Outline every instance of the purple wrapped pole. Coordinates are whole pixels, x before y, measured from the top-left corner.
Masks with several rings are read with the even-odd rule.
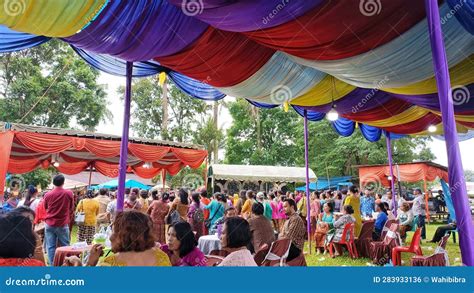
[[[458,141],[452,96],[450,84],[450,80],[440,21],[438,6],[437,0],[425,0],[425,5],[427,17],[433,61],[433,65],[436,79],[441,111],[448,158],[448,172],[450,189],[457,220],[457,229],[459,233],[459,241],[463,264],[469,266],[474,266],[474,228],[471,217],[462,163]]]
[[[118,185],[117,204],[117,211],[122,211],[124,204],[124,198],[125,184],[127,168],[128,149],[129,133],[130,114],[131,100],[131,90],[132,76],[133,62],[126,62],[126,87],[125,94],[124,115],[122,135],[120,152],[119,171]]]
[[[390,172],[391,179],[390,181],[391,185],[392,201],[392,211],[395,217],[397,216],[397,203],[395,195],[394,176],[393,172],[392,151],[390,133],[386,131],[386,145],[387,149],[388,161]]]
[[[306,191],[306,195],[307,217],[307,229],[309,248],[309,252],[311,255],[311,229],[310,208],[310,194],[309,183],[310,185],[309,176],[309,168],[308,135],[308,127],[307,110],[304,110],[304,131],[305,157]]]

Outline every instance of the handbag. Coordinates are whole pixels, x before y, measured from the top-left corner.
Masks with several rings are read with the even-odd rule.
[[[182,221],[181,217],[178,212],[177,210],[173,210],[166,218],[166,224],[171,225]]]
[[[78,206],[78,210],[75,214],[75,218],[74,220],[76,224],[80,226],[85,224],[85,213],[83,211],[83,202],[81,201]]]
[[[212,220],[214,219],[217,214],[221,209],[222,207],[223,209],[223,205],[220,205],[219,208],[214,214],[212,218],[208,219],[205,220],[205,225],[207,229],[210,229],[211,227]]]

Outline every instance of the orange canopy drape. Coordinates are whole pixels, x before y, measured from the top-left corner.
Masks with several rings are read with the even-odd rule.
[[[398,165],[400,176],[399,181],[406,182],[416,182],[425,180],[428,181],[433,181],[438,177],[448,182],[448,174],[446,169],[436,166],[426,162],[403,164]],[[372,183],[378,183],[386,187],[390,186],[388,179],[387,179],[390,174],[389,166],[363,166],[359,168],[360,185],[363,186]],[[396,167],[393,165],[393,172],[395,176],[397,176]]]
[[[53,154],[57,154],[57,159],[61,162],[57,168],[60,172],[67,174],[75,174],[83,171],[93,164],[98,172],[109,177],[118,177],[118,158],[120,154],[120,141],[104,139],[79,137],[20,131],[6,131],[0,135],[0,149],[2,162],[9,162],[0,166],[0,173],[4,179],[6,172],[19,174],[29,172],[39,167],[45,168],[51,165]],[[207,157],[207,150],[174,147],[163,145],[154,145],[135,143],[129,143],[129,153],[133,158],[129,163],[127,171],[132,172],[143,178],[152,178],[160,173],[164,169],[170,174],[175,175],[184,167],[198,168]],[[144,163],[152,163],[149,168],[142,167]],[[0,187],[3,192],[4,181]]]

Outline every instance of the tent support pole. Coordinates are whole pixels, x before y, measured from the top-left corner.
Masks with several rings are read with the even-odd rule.
[[[309,157],[308,148],[309,150],[308,143],[308,127],[307,110],[304,110],[304,124],[305,156],[305,164],[306,186],[306,202],[307,210],[306,214],[307,218],[307,232],[308,236],[309,254],[311,254],[311,232],[310,199],[310,194],[309,183],[310,185],[309,176]]]
[[[89,167],[90,169],[88,183],[88,189],[92,188],[91,187],[91,182],[93,163],[91,163]]]
[[[126,66],[126,88],[125,93],[124,112],[124,116],[122,134],[121,144],[120,151],[119,174],[118,182],[117,205],[117,211],[123,211],[124,199],[125,184],[127,168],[128,149],[129,133],[130,115],[131,97],[132,75],[133,66],[132,62],[127,61]]]
[[[390,134],[391,133],[387,132],[385,134],[386,138],[386,142],[388,161],[391,179],[390,182],[391,186],[392,202],[392,211],[395,217],[397,216],[397,201],[395,195],[394,176],[393,167],[392,154],[392,150]]]
[[[457,221],[457,228],[459,232],[459,241],[463,264],[467,266],[474,266],[474,234],[474,226],[472,222],[466,187],[457,134],[455,117],[450,82],[449,72],[444,44],[441,27],[438,3],[436,0],[425,0],[425,4],[433,61],[434,71],[437,85],[443,124],[444,134],[448,157],[448,171],[450,188]]]

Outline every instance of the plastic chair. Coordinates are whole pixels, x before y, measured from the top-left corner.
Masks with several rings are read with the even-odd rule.
[[[269,250],[261,264],[261,266],[285,266],[286,264],[286,260],[289,254],[291,244],[291,240],[286,238],[284,239],[280,239],[273,242],[272,243]]]
[[[208,254],[214,256],[226,257],[229,253],[225,250],[213,250]]]
[[[369,257],[370,255],[370,244],[372,241],[372,233],[374,226],[375,222],[373,221],[367,221],[362,224],[361,232],[359,236],[360,237],[356,237],[354,242],[359,257]]]
[[[374,264],[381,265],[385,265],[383,264],[389,263],[391,255],[392,248],[399,246],[401,243],[399,234],[398,229],[399,225],[396,223],[392,223],[390,227],[389,231],[386,232],[385,236],[382,241],[372,241],[370,244],[370,257]]]
[[[257,264],[259,266],[262,264],[265,258],[265,257],[268,253],[270,249],[268,245],[269,244],[263,244],[260,248],[254,255],[254,260]]]
[[[442,237],[433,255],[427,256],[422,256],[416,255],[411,258],[411,265],[414,266],[449,266],[449,258],[446,250],[445,250],[450,234],[451,233],[447,233],[446,235]]]
[[[420,245],[421,235],[421,228],[417,228],[417,229],[414,234],[411,241],[410,246],[398,246],[393,248],[392,251],[392,260],[393,266],[400,266],[401,264],[401,253],[405,252],[406,253],[413,253],[417,255],[423,255]]]
[[[219,265],[222,262],[224,258],[222,257],[217,256],[213,255],[206,255],[206,266],[211,267]]]
[[[334,244],[342,245],[346,246],[348,251],[351,258],[358,258],[358,255],[357,250],[354,243],[354,228],[355,224],[353,223],[347,223],[344,227],[341,239],[339,242],[335,242],[331,241],[329,244],[329,252],[331,257],[334,257],[333,252],[334,248]],[[347,240],[347,236],[349,236],[349,240]]]

